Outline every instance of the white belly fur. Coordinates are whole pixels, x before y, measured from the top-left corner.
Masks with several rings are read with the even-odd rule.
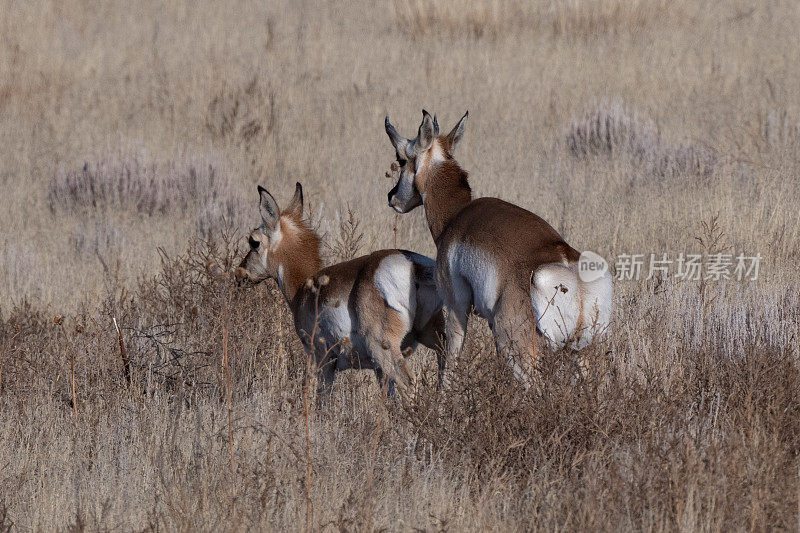
[[[498,282],[497,269],[489,256],[480,250],[462,243],[451,246],[447,253],[448,268],[453,282],[453,296],[461,308],[464,304],[469,305],[470,294],[463,294],[467,288],[471,289],[472,303],[476,313],[484,318],[493,316],[498,297]],[[460,287],[456,280],[456,276],[463,278],[469,287]]]
[[[361,368],[373,368],[363,336],[353,329],[353,318],[347,304],[341,303],[335,307],[327,303],[320,308],[317,325],[316,344],[324,338],[324,346],[331,356],[337,358],[337,370],[345,370],[352,367]]]

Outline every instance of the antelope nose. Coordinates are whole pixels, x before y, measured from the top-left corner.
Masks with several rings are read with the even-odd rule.
[[[394,198],[393,191],[390,191],[387,196],[388,203],[389,207],[393,207],[394,205]]]

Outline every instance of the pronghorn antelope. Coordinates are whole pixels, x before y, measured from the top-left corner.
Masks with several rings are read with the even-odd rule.
[[[406,213],[423,204],[429,228],[437,248],[436,277],[439,290],[448,311],[446,322],[446,351],[441,360],[459,355],[464,338],[470,309],[488,321],[494,334],[498,353],[521,355],[522,368],[512,359],[515,374],[536,362],[535,333],[537,329],[552,347],[582,348],[607,327],[611,316],[612,286],[611,276],[607,271],[597,280],[586,282],[579,277],[578,266],[580,255],[543,219],[520,207],[496,198],[473,198],[467,175],[452,156],[464,134],[468,113],[463,116],[449,134],[439,136],[438,121],[423,110],[423,119],[415,139],[401,137],[386,116],[385,129],[395,149],[397,161],[392,166],[399,174],[398,181],[388,195],[388,204],[400,213]]]
[[[275,279],[292,311],[296,331],[310,357],[313,353],[318,373],[318,390],[330,393],[336,371],[352,368],[373,369],[380,384],[393,396],[395,383],[408,384],[412,379],[403,357],[411,354],[418,342],[432,349],[436,349],[444,324],[441,301],[437,293],[434,277],[434,260],[405,250],[384,250],[321,269],[320,239],[303,218],[303,196],[301,184],[297,183],[294,197],[286,209],[281,211],[272,195],[259,185],[259,208],[263,223],[249,235],[250,250],[234,273],[240,282],[255,284],[270,278]]]

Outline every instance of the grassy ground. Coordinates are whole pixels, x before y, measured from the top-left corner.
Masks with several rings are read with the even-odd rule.
[[[0,245],[0,524],[26,529],[247,529],[609,529],[708,530],[797,528],[800,523],[800,372],[798,368],[800,232],[796,223],[800,166],[800,8],[793,2],[617,0],[520,2],[403,0],[318,5],[308,2],[238,3],[68,2],[4,2],[0,14]],[[353,372],[340,379],[329,408],[305,409],[305,362],[283,302],[272,284],[242,294],[203,270],[208,257],[230,265],[245,247],[239,237],[257,223],[255,184],[265,185],[284,203],[300,180],[326,243],[327,260],[393,245],[395,216],[384,204],[390,185],[382,176],[394,155],[382,128],[386,113],[406,136],[416,132],[422,107],[436,112],[445,130],[468,108],[471,114],[458,159],[470,172],[474,191],[516,202],[549,220],[572,245],[614,259],[623,254],[763,255],[758,281],[685,281],[671,277],[617,282],[612,334],[585,352],[589,370],[578,378],[573,354],[548,354],[534,390],[523,394],[497,360],[484,324],[477,320],[449,391],[433,390],[434,354],[421,350],[413,357],[418,387],[398,405],[384,405],[370,374]],[[398,245],[429,254],[434,250],[421,211],[398,219]],[[347,229],[348,207],[359,220],[357,247]],[[121,325],[129,374],[121,356],[113,318]],[[230,404],[223,354],[229,356]]]

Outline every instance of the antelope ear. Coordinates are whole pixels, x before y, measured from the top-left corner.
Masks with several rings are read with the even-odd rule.
[[[297,218],[302,217],[303,213],[303,194],[302,185],[297,181],[294,196],[286,210],[289,213]]]
[[[259,185],[258,187],[259,199],[259,209],[265,229],[273,231],[277,225],[280,213],[277,203],[272,195],[265,189]]]
[[[463,137],[465,130],[466,123],[468,116],[468,111],[467,111],[448,135],[447,137],[450,142],[450,150],[451,156],[456,147],[460,142]]]
[[[433,118],[427,111],[423,109],[423,119],[418,131],[418,135],[414,142],[416,154],[420,154],[428,150],[431,146],[435,135],[434,132],[434,123]]]

